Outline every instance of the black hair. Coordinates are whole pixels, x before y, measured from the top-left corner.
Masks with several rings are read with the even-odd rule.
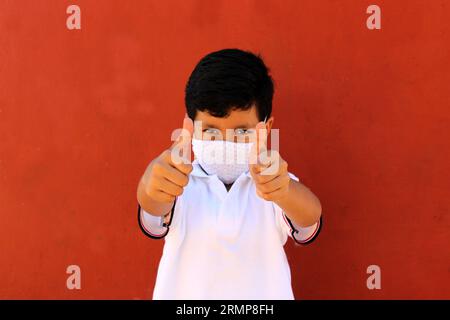
[[[185,89],[185,102],[188,116],[192,119],[195,118],[197,111],[205,111],[216,117],[227,117],[231,111],[235,109],[248,110],[254,103],[257,110],[259,121],[270,117],[272,110],[272,102],[274,91],[274,85],[272,77],[269,74],[270,69],[265,65],[261,55],[256,55],[251,52],[238,49],[225,49],[210,53],[201,59],[196,66],[190,76]]]

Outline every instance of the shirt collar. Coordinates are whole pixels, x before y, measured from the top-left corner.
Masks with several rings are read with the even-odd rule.
[[[190,174],[194,176],[201,177],[209,177],[209,176],[201,167],[198,162],[198,159],[194,159],[192,163],[193,169],[191,173]]]

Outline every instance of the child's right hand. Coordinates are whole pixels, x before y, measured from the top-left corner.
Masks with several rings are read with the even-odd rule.
[[[150,163],[142,177],[138,189],[138,200],[140,204],[146,203],[146,211],[150,210],[157,214],[167,213],[166,206],[161,207],[159,204],[172,204],[177,196],[181,195],[189,181],[188,177],[193,168],[191,162],[190,148],[193,131],[193,123],[190,118],[185,117],[181,133],[170,148],[164,151]],[[182,151],[181,157],[177,157],[181,149]]]

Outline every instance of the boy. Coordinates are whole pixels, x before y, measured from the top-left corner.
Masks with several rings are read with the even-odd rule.
[[[290,268],[283,248],[289,236],[301,245],[311,242],[319,232],[321,224],[321,204],[317,197],[306,187],[300,183],[298,178],[287,170],[287,162],[274,150],[267,150],[267,136],[270,132],[274,119],[272,115],[273,82],[268,69],[261,58],[249,52],[236,49],[224,49],[207,55],[195,67],[186,86],[185,101],[187,112],[181,133],[172,146],[151,162],[140,180],[137,191],[139,224],[144,233],[153,238],[166,238],[152,299],[294,299],[291,284]],[[195,160],[190,163],[190,147],[192,143]],[[219,160],[231,154],[225,162]]]

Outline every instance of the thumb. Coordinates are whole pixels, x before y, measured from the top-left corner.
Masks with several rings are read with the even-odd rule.
[[[261,121],[256,125],[255,130],[256,130],[254,138],[255,140],[253,144],[251,149],[250,160],[250,164],[260,168],[260,166],[264,167],[264,164],[261,164],[261,162],[260,155],[265,152],[267,151],[267,131],[265,123]]]
[[[172,148],[179,144],[187,144],[191,143],[194,128],[192,119],[189,118],[186,113],[184,120],[183,118],[183,125],[182,129],[176,129],[173,134],[173,141]]]
[[[191,143],[193,131],[193,123],[191,119],[186,115],[183,121],[183,128],[175,130],[172,135],[173,144],[170,148],[170,161],[176,166],[183,167],[183,165],[191,164]]]

